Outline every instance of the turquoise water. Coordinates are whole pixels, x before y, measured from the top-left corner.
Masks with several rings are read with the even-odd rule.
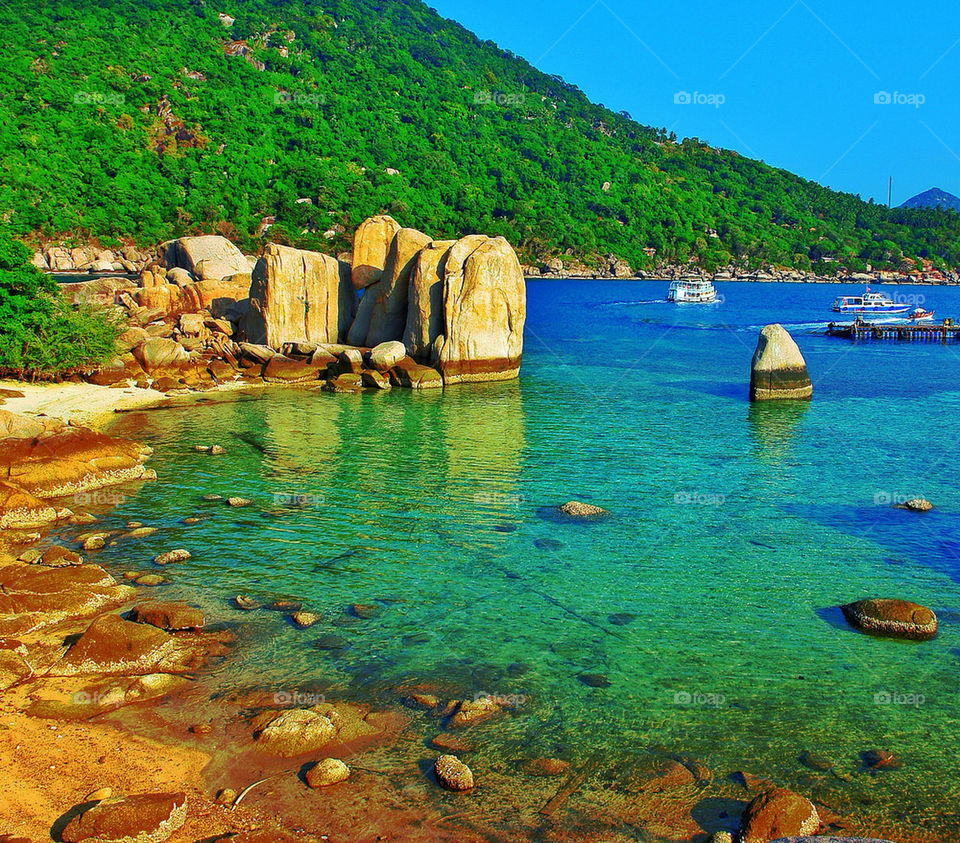
[[[213,679],[224,687],[323,690],[324,694],[384,702],[401,682],[433,682],[462,697],[485,693],[516,699],[516,710],[482,732],[489,757],[556,755],[575,761],[601,751],[626,763],[653,747],[701,757],[721,778],[738,769],[765,775],[848,812],[954,840],[960,824],[954,781],[960,647],[960,498],[953,461],[960,408],[960,346],[861,344],[819,336],[834,296],[855,290],[831,285],[721,285],[722,305],[679,307],[665,303],[666,283],[530,282],[524,367],[518,383],[460,386],[439,394],[400,391],[352,396],[290,390],[255,393],[236,403],[127,416],[116,427],[153,445],[160,483],[147,485],[108,516],[109,521],[139,520],[162,528],[150,539],[108,547],[96,559],[117,570],[145,567],[155,552],[186,546],[194,558],[167,571],[175,582],[163,592],[196,600],[214,620],[244,621],[254,631]],[[778,320],[792,331],[806,357],[815,391],[812,403],[750,407],[747,397],[750,361],[760,327]],[[833,607],[866,596],[896,596],[927,604],[941,615],[939,638],[921,645],[868,638],[848,629]],[[325,619],[310,630],[294,630],[278,612],[234,612],[227,601],[239,592],[260,600],[293,597]],[[609,508],[612,518],[588,525],[557,522],[546,510],[572,498]],[[897,288],[897,293],[918,295],[941,316],[960,316],[960,289]],[[890,749],[903,759],[903,768],[876,776],[863,772],[860,751]],[[806,770],[797,760],[804,749],[827,756],[847,780]],[[887,503],[921,494],[938,506],[924,517],[892,509]],[[256,505],[242,511],[200,499],[210,493],[251,497]],[[361,621],[343,611],[352,602],[376,605],[377,617]],[[216,458],[193,452],[194,444],[223,444],[230,453]],[[583,674],[602,674],[601,688],[586,684]],[[204,517],[195,527],[179,523],[190,514]]]

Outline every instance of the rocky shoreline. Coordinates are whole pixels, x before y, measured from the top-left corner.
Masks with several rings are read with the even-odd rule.
[[[771,283],[809,283],[923,285],[960,285],[960,271],[942,271],[927,267],[923,270],[846,272],[842,270],[835,275],[824,275],[772,266],[749,270],[731,265],[714,272],[704,272],[695,267],[662,264],[651,270],[636,270],[626,261],[614,255],[606,255],[598,267],[592,267],[570,257],[549,259],[521,264],[523,275],[530,279],[569,280],[672,280],[684,277],[709,279],[714,282]],[[86,274],[100,278],[140,276],[152,266],[164,263],[168,257],[168,244],[163,244],[152,249],[139,249],[133,245],[117,249],[104,249],[94,246],[68,248],[62,245],[50,245],[35,252],[32,261],[33,265],[45,272],[61,275]],[[256,256],[244,256],[244,260],[233,267],[237,272],[252,272],[257,262]],[[353,252],[337,255],[337,260],[353,263]],[[177,266],[175,253],[169,257],[173,266]]]
[[[11,771],[13,812],[0,826],[9,841],[46,839],[107,840],[144,833],[150,840],[233,840],[241,843],[300,840],[420,839],[425,828],[435,840],[581,839],[602,829],[605,840],[631,839],[637,825],[690,843],[766,842],[785,833],[888,834],[899,843],[931,843],[931,836],[881,828],[843,806],[813,802],[747,770],[713,771],[701,760],[666,748],[638,749],[627,766],[613,768],[600,757],[518,757],[508,768],[487,758],[482,748],[513,715],[517,701],[484,695],[467,699],[441,680],[412,681],[394,689],[393,702],[379,707],[326,699],[307,688],[278,695],[275,689],[251,689],[213,700],[202,689],[205,674],[222,660],[234,658],[251,611],[281,612],[300,628],[314,627],[322,619],[287,599],[262,604],[239,595],[212,617],[176,599],[176,563],[190,555],[178,548],[150,559],[137,550],[138,539],[157,531],[149,522],[107,527],[82,507],[91,491],[153,481],[148,450],[131,441],[49,419],[29,419],[0,411],[6,436],[0,440],[0,457],[23,495],[34,495],[42,514],[26,506],[4,511],[9,526],[0,536],[0,771]],[[887,620],[894,635],[924,607],[885,604],[850,607],[851,617],[872,634]],[[99,547],[122,542],[129,570],[111,573],[94,561]],[[555,508],[558,519],[591,521],[611,513],[574,501]],[[357,623],[376,623],[376,611],[360,603],[343,609]],[[879,768],[899,763],[892,753],[877,750],[871,762]],[[805,763],[812,770],[832,770],[812,754]],[[177,699],[175,721],[159,710]],[[703,806],[715,805],[708,821]]]

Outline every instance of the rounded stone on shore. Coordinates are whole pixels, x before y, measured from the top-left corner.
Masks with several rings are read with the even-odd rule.
[[[811,399],[813,390],[804,358],[792,336],[779,323],[765,326],[760,334],[751,365],[750,401],[759,401],[783,399]]]
[[[215,797],[215,801],[217,804],[231,806],[235,801],[237,797],[237,793],[235,790],[228,788],[223,788],[218,791]]]
[[[348,779],[350,775],[349,767],[342,761],[334,758],[325,758],[318,762],[306,772],[305,776],[307,784],[314,789],[338,784]]]
[[[468,766],[452,755],[442,755],[435,761],[434,770],[439,782],[445,789],[456,792],[464,792],[473,789],[475,785],[474,777]]]
[[[876,636],[918,640],[929,640],[937,634],[937,617],[933,611],[919,604],[897,599],[866,599],[842,606],[841,610],[849,623],[860,631]]]
[[[113,791],[111,787],[107,786],[95,790],[87,794],[84,798],[83,802],[97,802],[113,797]]]

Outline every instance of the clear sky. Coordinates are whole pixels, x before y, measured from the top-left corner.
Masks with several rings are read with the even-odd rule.
[[[627,110],[639,123],[672,129],[680,137],[693,136],[787,169],[832,187],[886,203],[888,176],[894,176],[894,205],[935,185],[960,196],[960,3],[943,0],[917,0],[907,3],[884,0],[741,0],[735,3],[700,0],[641,0],[426,0],[438,12],[519,55],[544,72],[558,74],[581,88],[592,99],[616,111]]]

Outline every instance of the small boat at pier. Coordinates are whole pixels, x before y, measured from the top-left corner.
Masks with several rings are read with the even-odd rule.
[[[907,313],[910,309],[910,305],[896,302],[881,293],[873,292],[867,287],[866,292],[860,296],[841,296],[836,299],[832,308],[833,312],[839,313],[862,314],[879,314],[890,315]]]

